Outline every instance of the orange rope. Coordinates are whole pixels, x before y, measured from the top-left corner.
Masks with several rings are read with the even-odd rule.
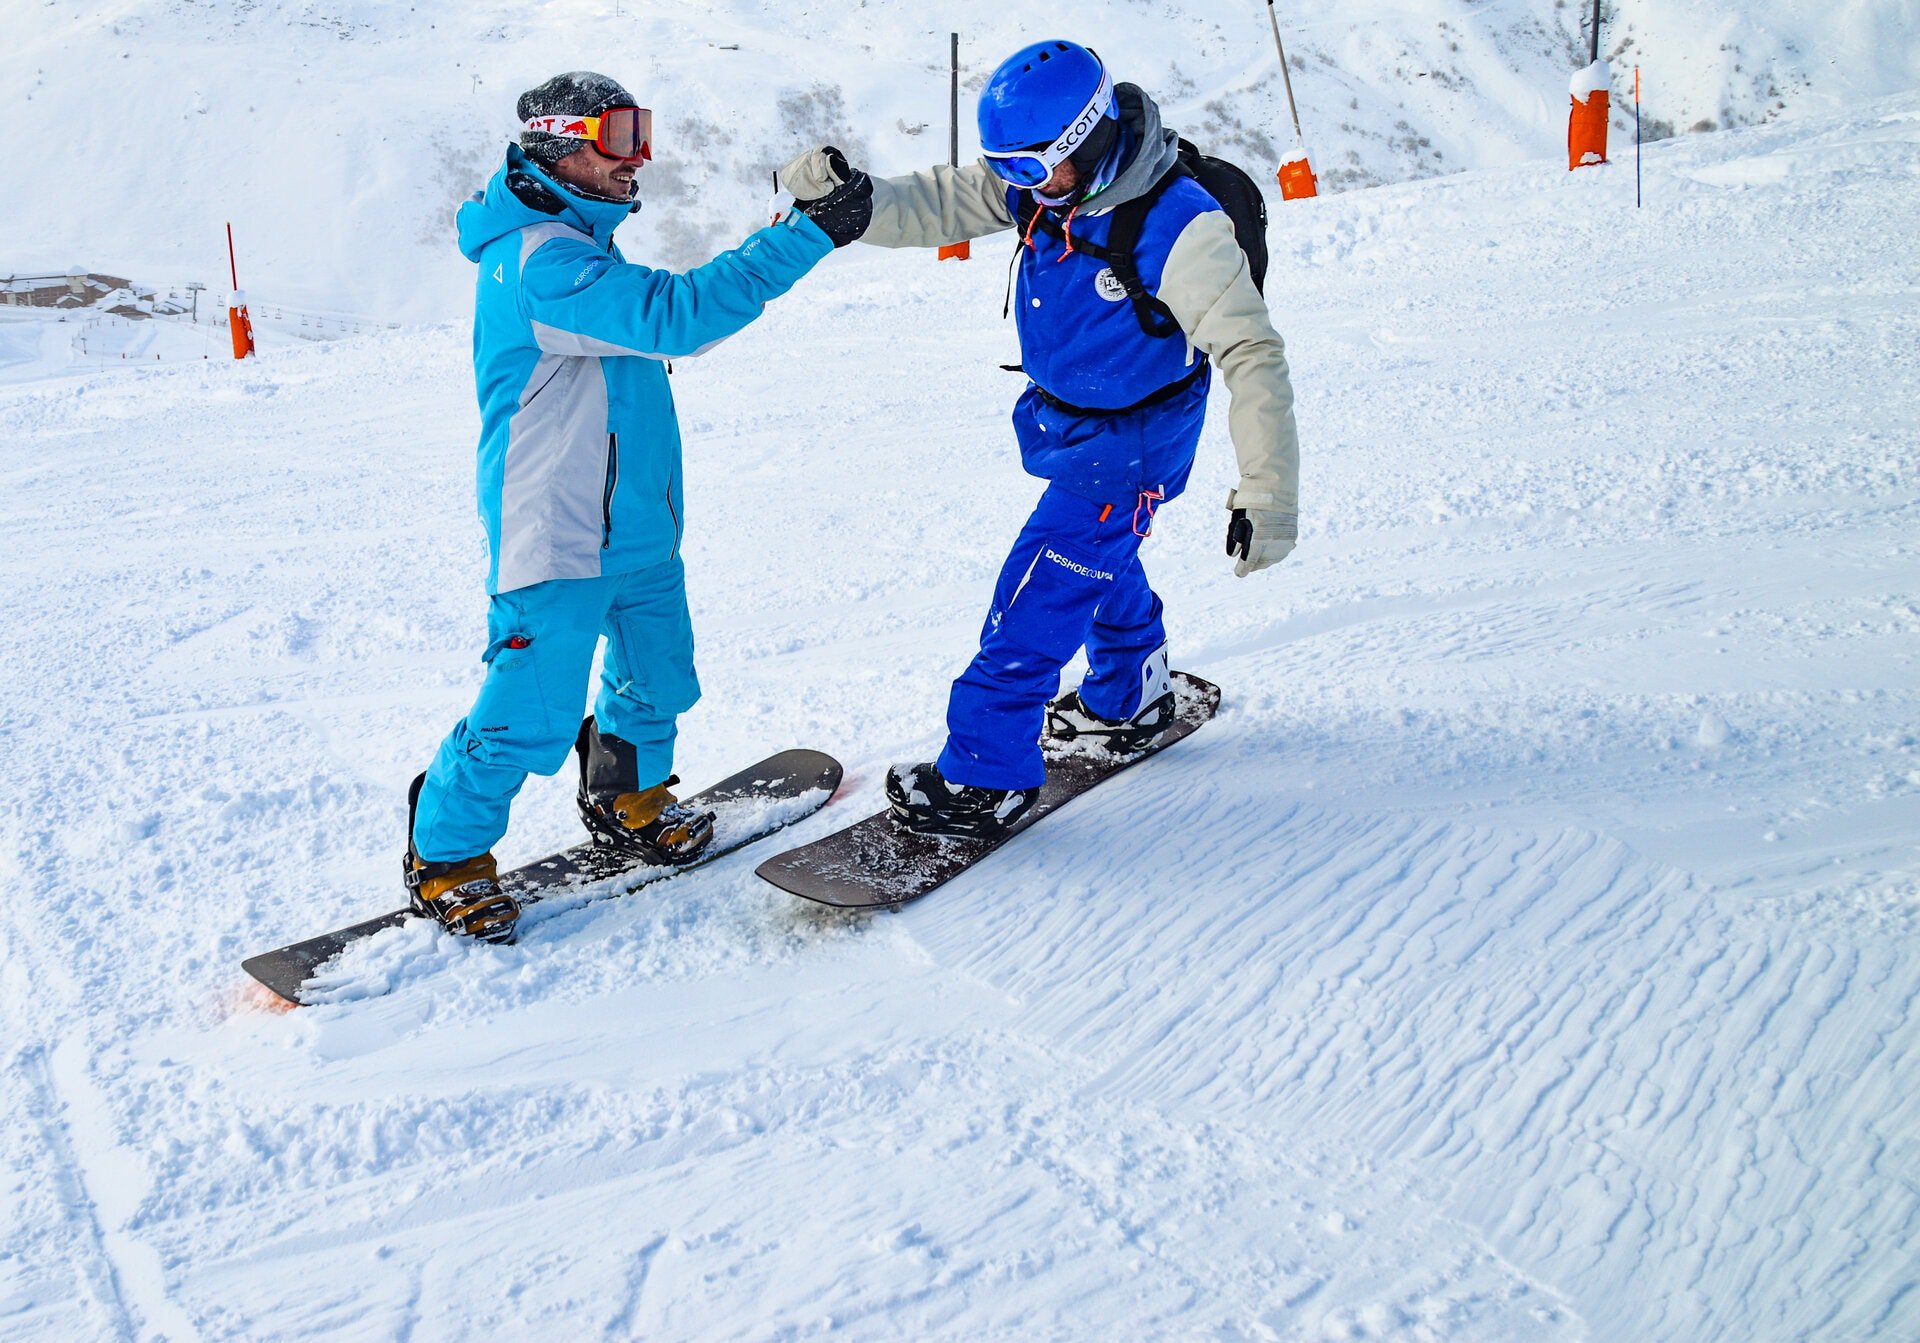
[[[1033,242],[1033,235],[1043,212],[1036,209],[1023,240],[1023,246],[1038,251]]]

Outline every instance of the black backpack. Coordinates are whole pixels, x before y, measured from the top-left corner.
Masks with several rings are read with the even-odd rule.
[[[1074,239],[1074,248],[1109,264],[1127,293],[1144,333],[1154,337],[1172,337],[1180,328],[1169,308],[1145,288],[1133,256],[1150,209],[1175,180],[1190,176],[1219,203],[1231,220],[1236,238],[1247,257],[1254,284],[1263,293],[1270,260],[1266,238],[1268,215],[1265,200],[1253,178],[1232,162],[1202,154],[1191,142],[1182,137],[1178,143],[1178,161],[1145,195],[1115,208],[1108,240],[1104,247]],[[1030,193],[1021,193],[1017,223],[1023,238],[1036,226],[1057,237],[1062,231],[1051,217],[1044,214]]]

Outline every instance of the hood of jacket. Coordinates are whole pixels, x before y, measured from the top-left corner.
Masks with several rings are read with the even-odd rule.
[[[469,261],[478,262],[482,249],[500,237],[533,224],[554,221],[564,223],[592,236],[603,247],[609,244],[618,225],[641,207],[638,202],[619,203],[586,197],[566,187],[527,157],[517,145],[509,144],[503,164],[481,191],[459,207],[456,220],[459,248]]]
[[[1178,160],[1178,133],[1164,126],[1157,103],[1137,85],[1122,82],[1115,87],[1123,132],[1120,145],[1129,156],[1108,187],[1086,203],[1090,208],[1102,211],[1110,210],[1147,194]]]

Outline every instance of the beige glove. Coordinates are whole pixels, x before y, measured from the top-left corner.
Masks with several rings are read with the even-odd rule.
[[[1226,549],[1229,556],[1236,557],[1235,575],[1240,578],[1275,565],[1288,558],[1297,544],[1298,530],[1297,514],[1257,509],[1232,509],[1230,518]]]
[[[781,169],[778,174],[780,186],[800,201],[816,200],[829,195],[846,180],[835,173],[829,154],[838,152],[824,146],[804,152]]]

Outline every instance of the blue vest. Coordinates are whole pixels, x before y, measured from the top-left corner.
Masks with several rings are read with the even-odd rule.
[[[1111,211],[1072,218],[1072,242],[1043,228],[1035,229],[1020,255],[1015,299],[1024,370],[1033,384],[1017,403],[1013,418],[1027,471],[1095,501],[1132,505],[1140,491],[1157,489],[1170,499],[1184,489],[1204,419],[1210,372],[1195,369],[1204,360],[1178,331],[1167,337],[1148,336],[1111,266],[1072,244],[1106,246],[1115,216]],[[1171,248],[1195,217],[1222,207],[1196,182],[1183,177],[1170,184],[1149,209],[1133,257],[1147,291],[1157,292]],[[1131,406],[1192,376],[1192,383],[1172,399],[1128,414],[1083,414],[1082,410],[1111,411]],[[1008,212],[1019,218],[1020,190],[1008,190]],[[1055,224],[1064,223],[1064,210],[1049,212]]]

